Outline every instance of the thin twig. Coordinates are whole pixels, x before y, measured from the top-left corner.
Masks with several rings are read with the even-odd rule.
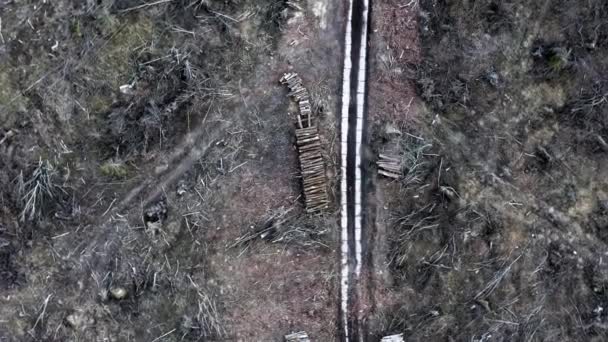
[[[152,342],[155,342],[175,332],[176,330],[175,328],[170,331],[154,339]]]
[[[38,324],[44,320],[44,317],[48,303],[50,299],[52,296],[52,294],[51,294],[49,295],[48,295],[43,304],[42,311],[38,317],[34,325],[31,330],[32,332],[35,331],[36,328]]]
[[[125,10],[120,11],[121,13],[137,10],[151,6],[158,5],[160,4],[175,1],[173,0],[158,0],[160,1],[150,2],[152,3],[147,3],[137,6],[125,9]]]

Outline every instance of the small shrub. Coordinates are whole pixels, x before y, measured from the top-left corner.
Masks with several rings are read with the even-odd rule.
[[[118,179],[125,178],[128,174],[128,167],[124,162],[115,160],[111,160],[106,162],[100,166],[100,171],[104,176]]]

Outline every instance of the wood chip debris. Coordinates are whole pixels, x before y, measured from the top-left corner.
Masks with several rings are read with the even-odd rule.
[[[301,78],[295,73],[285,73],[280,81],[281,83],[287,85],[290,90],[289,95],[297,102],[299,109],[299,113],[296,117],[296,143],[299,155],[306,208],[309,213],[322,211],[328,207],[329,202],[326,188],[327,184],[325,169],[325,165],[322,154],[322,147],[317,127],[314,121],[310,100],[310,96],[308,91],[302,84]]]

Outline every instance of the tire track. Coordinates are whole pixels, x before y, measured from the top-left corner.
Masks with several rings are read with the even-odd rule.
[[[362,246],[361,242],[362,232],[362,169],[361,148],[363,136],[363,125],[365,113],[367,59],[368,20],[369,14],[369,0],[350,0],[349,5],[348,16],[345,32],[341,119],[341,269],[341,310],[343,341],[353,341],[362,340],[357,317],[358,280],[361,272],[362,256]]]

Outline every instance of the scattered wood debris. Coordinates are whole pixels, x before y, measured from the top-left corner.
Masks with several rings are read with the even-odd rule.
[[[285,336],[285,341],[288,342],[310,342],[310,340],[306,332],[302,331],[294,333]]]
[[[397,335],[392,335],[384,337],[381,340],[381,342],[404,342],[403,334],[395,334]]]
[[[302,176],[305,201],[307,212],[317,212],[327,208],[329,203],[326,188],[327,182],[325,172],[325,166],[322,154],[322,148],[318,132],[318,128],[314,123],[309,94],[306,88],[303,87],[301,78],[295,73],[287,73],[281,78],[280,82],[287,85],[290,90],[289,96],[295,99],[299,107],[299,113],[296,119],[296,142],[298,150]]]
[[[401,161],[399,158],[383,154],[379,154],[379,160],[377,161],[378,169],[379,167],[378,173],[384,176],[391,178],[398,179],[402,176],[402,172],[403,168]]]

